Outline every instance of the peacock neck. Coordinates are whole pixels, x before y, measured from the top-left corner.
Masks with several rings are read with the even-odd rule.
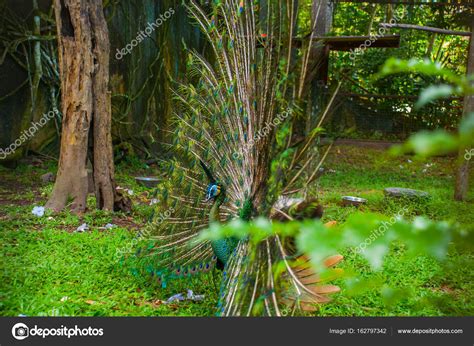
[[[212,206],[209,215],[209,223],[211,224],[215,222],[220,222],[220,208],[221,202],[218,200],[216,200]]]
[[[220,268],[224,268],[236,246],[237,246],[238,240],[231,237],[232,238],[227,238],[211,241],[211,246],[215,255],[222,267]],[[209,213],[209,223],[220,222],[220,207],[223,202],[219,197],[213,204]]]

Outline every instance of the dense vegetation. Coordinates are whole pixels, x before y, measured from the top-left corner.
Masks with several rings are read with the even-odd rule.
[[[84,89],[65,88],[74,78],[59,78],[55,35],[61,40],[64,31],[55,32],[54,11],[46,1],[34,8],[36,34],[46,40],[31,39],[31,14],[21,7],[24,17],[0,3],[7,14],[0,24],[0,39],[7,48],[0,62],[16,66],[8,75],[21,71],[25,80],[0,97],[0,111],[8,113],[0,143],[7,145],[44,111],[63,102],[63,112],[33,141],[22,144],[0,169],[0,315],[63,316],[241,315],[244,310],[253,315],[382,316],[465,316],[473,314],[473,188],[467,184],[474,136],[473,85],[466,69],[469,37],[383,27],[378,24],[392,21],[465,31],[470,14],[465,7],[334,3],[332,30],[324,35],[352,40],[400,34],[400,48],[365,47],[355,51],[330,51],[327,71],[311,59],[325,61],[323,51],[311,44],[312,0],[299,1],[300,15],[293,17],[291,0],[283,8],[270,1],[269,16],[254,14],[259,2],[236,2],[224,8],[221,1],[193,3],[186,8],[177,1],[96,1],[91,17],[105,9],[100,32],[111,31],[96,66],[108,65],[109,39],[112,54],[132,40],[144,24],[170,8],[174,13],[154,34],[126,56],[111,61],[110,70],[90,68],[107,76],[84,82],[87,87],[110,78],[110,85],[100,83],[108,103],[91,118],[82,117],[76,102]],[[393,198],[384,193],[386,187],[403,187],[426,191],[421,198]],[[56,187],[63,176],[62,186],[77,187],[66,180],[74,174],[83,200],[75,209],[77,194]],[[168,298],[191,291],[205,299],[166,302]],[[342,204],[343,195],[362,197],[366,203],[358,207]],[[136,182],[135,176],[160,177],[153,189]],[[365,139],[402,140],[388,152],[383,143],[356,141]],[[63,154],[76,144],[81,134],[79,156]],[[48,209],[55,194],[63,206]],[[382,235],[373,233],[389,220],[390,225]],[[102,201],[105,182],[109,191],[107,207]],[[67,129],[67,124],[81,125],[84,118],[88,126]],[[94,166],[104,157],[103,174]],[[107,114],[108,120],[98,125],[99,114]],[[85,181],[88,168],[96,184]],[[334,300],[316,307],[315,303],[326,302],[326,293]],[[45,215],[33,214],[46,204]],[[75,9],[76,20],[86,13]],[[334,137],[346,137],[346,141],[333,141]],[[333,255],[334,264],[324,262]]]

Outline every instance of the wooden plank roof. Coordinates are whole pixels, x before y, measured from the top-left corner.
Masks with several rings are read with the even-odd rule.
[[[459,5],[474,6],[474,0],[330,0],[335,3],[339,2],[358,3],[367,3],[390,4],[394,4],[415,5],[425,5],[436,6],[455,5]]]
[[[362,46],[368,48],[398,48],[400,45],[400,34],[394,34],[392,35],[388,35],[376,37],[374,36],[338,36],[320,37],[316,38],[316,41],[321,41],[330,47],[331,50],[340,51],[347,51],[358,48]]]

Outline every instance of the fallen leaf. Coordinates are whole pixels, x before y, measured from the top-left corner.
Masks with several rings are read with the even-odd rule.
[[[337,221],[330,221],[324,224],[325,226],[331,228],[329,227],[333,227],[337,225]]]

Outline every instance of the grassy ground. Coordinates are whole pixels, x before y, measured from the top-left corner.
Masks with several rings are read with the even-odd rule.
[[[0,315],[15,316],[21,314],[30,316],[45,315],[91,316],[126,315],[135,316],[172,315],[214,315],[220,276],[218,271],[196,278],[191,282],[177,282],[162,290],[134,276],[114,259],[116,248],[126,248],[151,211],[149,204],[151,197],[144,188],[137,186],[131,177],[135,174],[154,174],[153,169],[122,167],[117,168],[119,185],[133,190],[134,209],[131,215],[114,214],[94,211],[92,198],[90,202],[90,212],[80,217],[65,212],[39,218],[30,213],[34,205],[44,205],[53,184],[41,184],[40,175],[54,170],[54,164],[31,162],[23,164],[15,170],[0,169],[0,242]],[[368,198],[368,204],[361,209],[393,216],[406,203],[410,211],[408,216],[426,215],[433,219],[453,221],[468,232],[474,231],[473,190],[470,191],[470,203],[453,202],[453,163],[451,158],[437,158],[428,162],[418,162],[409,157],[391,158],[378,149],[337,146],[329,157],[325,167],[328,171],[315,187],[325,207],[324,221],[335,220],[342,222],[356,209],[342,207],[339,202],[342,195],[352,195]],[[471,245],[455,240],[450,248],[448,258],[443,264],[422,256],[407,260],[402,249],[394,245],[381,272],[370,272],[368,264],[359,256],[347,251],[343,266],[356,268],[355,279],[350,282],[340,281],[344,293],[337,295],[333,303],[322,306],[317,315],[372,316],[396,315],[407,316],[473,315],[473,258]],[[426,190],[433,196],[430,200],[422,203],[394,202],[384,198],[382,189],[391,186],[416,188]],[[161,301],[176,293],[185,292],[188,288],[199,294],[205,294],[206,300],[198,303],[183,302],[178,304],[164,305]],[[90,230],[84,233],[72,232],[83,223],[88,223]],[[356,290],[356,280],[366,280],[364,291]],[[108,230],[102,228],[109,222],[118,226]],[[380,291],[381,284],[387,285]]]
[[[320,190],[321,198],[326,209],[324,219],[343,222],[355,209],[342,207],[339,202],[342,195],[350,195],[366,198],[369,203],[360,210],[379,213],[392,217],[403,207],[407,207],[409,211],[405,216],[410,217],[425,215],[434,220],[445,220],[453,222],[461,230],[474,234],[474,197],[472,185],[469,194],[469,202],[453,202],[454,186],[454,159],[446,157],[420,161],[408,156],[396,158],[391,157],[382,150],[347,146],[338,146],[328,160],[325,167],[333,170],[320,179]],[[456,234],[450,247],[448,259],[442,263],[420,256],[415,259],[406,257],[402,248],[394,246],[385,262],[383,270],[375,273],[370,270],[368,265],[361,257],[350,252],[344,253],[346,265],[356,269],[356,277],[374,284],[355,296],[350,295],[351,288],[346,287],[347,294],[340,294],[336,303],[323,306],[320,313],[324,315],[367,316],[389,316],[393,315],[408,316],[469,315],[474,314],[473,297],[473,278],[474,274],[472,244]],[[423,190],[432,194],[428,201],[392,201],[384,197],[382,190],[387,187],[403,187]],[[381,283],[387,286],[380,290]]]

